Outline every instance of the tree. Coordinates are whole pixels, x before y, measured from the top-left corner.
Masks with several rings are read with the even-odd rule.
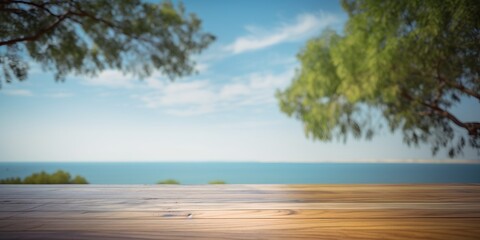
[[[303,122],[307,136],[327,142],[336,136],[346,141],[348,135],[358,138],[371,139],[379,130],[379,122],[387,125],[392,132],[399,129],[403,132],[404,142],[409,145],[430,144],[434,155],[441,149],[447,149],[450,157],[461,154],[466,144],[470,144],[480,152],[480,121],[470,122],[463,121],[451,111],[462,99],[471,98],[480,101],[480,2],[473,0],[414,0],[404,1],[388,0],[384,1],[370,0],[345,0],[341,3],[349,16],[343,33],[339,34],[331,30],[326,30],[318,37],[310,40],[298,55],[301,66],[289,87],[283,91],[278,91],[277,96],[282,111],[290,116],[294,116]],[[384,121],[376,121],[378,116]],[[471,111],[480,111],[479,107]]]
[[[63,80],[67,73],[93,75],[105,69],[115,69],[142,77],[150,75],[154,69],[160,70],[171,78],[193,73],[195,65],[190,55],[197,54],[215,39],[211,34],[201,32],[201,21],[193,14],[186,15],[183,5],[176,7],[169,1],[158,4],[146,3],[139,0],[128,0],[117,1],[101,0],[91,1],[69,0],[0,0],[0,72],[0,85],[4,82],[11,83],[14,79],[23,80],[27,78],[28,68],[27,55],[33,61],[38,63],[46,70],[53,70],[57,80]]]
[[[10,177],[12,178],[0,179],[0,184],[21,184],[22,182],[22,180],[18,177]]]
[[[83,177],[79,175],[72,179],[69,173],[62,170],[57,170],[54,174],[49,174],[44,171],[38,173],[34,173],[26,177],[22,180],[21,178],[17,177],[8,178],[4,179],[0,179],[0,184],[88,184],[88,181]]]
[[[71,184],[88,184],[88,181],[83,177],[79,175],[78,174],[75,178],[70,181]]]

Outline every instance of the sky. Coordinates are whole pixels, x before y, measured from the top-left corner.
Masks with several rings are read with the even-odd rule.
[[[342,141],[321,142],[308,139],[303,132],[302,123],[281,113],[274,95],[276,90],[288,86],[299,64],[295,57],[309,39],[318,35],[327,27],[340,31],[348,18],[338,2],[328,0],[223,1],[219,0],[199,1],[183,1],[187,11],[196,13],[203,22],[203,30],[214,34],[218,39],[205,51],[196,57],[198,74],[171,81],[158,72],[145,79],[140,79],[112,70],[104,71],[96,77],[68,76],[64,82],[55,82],[52,72],[45,72],[37,65],[31,64],[28,81],[4,84],[0,92],[0,161],[157,161],[294,162],[444,162],[449,159],[444,151],[432,158],[429,144],[410,149],[402,141],[402,135],[385,130],[370,141],[349,139],[346,143]],[[453,111],[464,120],[480,120],[480,111],[471,111],[476,103],[469,98]],[[478,161],[479,157],[475,150],[467,148],[464,154],[453,161],[470,160]]]

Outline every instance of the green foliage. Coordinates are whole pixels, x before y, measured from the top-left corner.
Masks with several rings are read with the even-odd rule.
[[[24,58],[28,56],[47,70],[55,71],[56,80],[61,80],[70,73],[92,76],[105,69],[116,69],[142,77],[150,75],[156,68],[172,78],[194,73],[194,63],[190,56],[199,53],[215,39],[212,35],[201,31],[201,21],[193,14],[186,14],[182,3],[176,6],[169,1],[157,4],[145,2],[140,0],[120,1],[101,0],[95,1],[50,1],[42,0],[34,1],[0,1],[0,69],[4,72],[0,76],[0,83],[5,82],[9,83],[14,79],[25,80],[28,72],[28,63]]]
[[[180,184],[180,182],[174,179],[167,179],[165,180],[163,180],[156,183],[158,184]]]
[[[87,180],[83,177],[78,175],[72,180],[69,173],[62,170],[59,170],[53,174],[49,174],[42,170],[40,173],[34,173],[29,176],[25,177],[22,181],[19,177],[0,180],[0,184],[88,184]]]
[[[22,182],[21,178],[17,177],[13,177],[11,178],[1,179],[0,182],[0,184],[21,184]]]
[[[298,55],[301,66],[291,84],[286,90],[277,92],[281,110],[290,116],[294,116],[303,122],[307,136],[324,141],[331,141],[335,136],[345,141],[350,134],[355,138],[372,138],[381,127],[378,119],[383,119],[391,131],[402,130],[405,144],[416,146],[422,143],[431,143],[433,155],[440,149],[447,149],[451,157],[461,153],[467,142],[480,151],[480,122],[465,122],[457,118],[450,110],[464,98],[475,98],[480,101],[480,2],[473,0],[455,0],[433,1],[413,0],[405,1],[387,0],[383,1],[369,0],[343,0],[343,6],[349,16],[343,35],[327,29],[321,36],[310,40]],[[456,132],[455,127],[464,129],[463,133]]]
[[[83,177],[78,175],[70,181],[70,183],[75,184],[88,184],[88,181]]]
[[[226,184],[226,182],[222,180],[215,180],[208,182],[208,184]]]

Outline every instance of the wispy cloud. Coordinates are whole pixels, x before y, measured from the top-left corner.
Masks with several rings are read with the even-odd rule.
[[[195,66],[195,71],[197,71],[199,73],[203,73],[207,72],[210,66],[206,63],[205,62],[201,63],[199,63],[197,62]]]
[[[334,15],[326,13],[321,13],[316,15],[312,14],[305,14],[299,15],[294,23],[283,24],[274,31],[264,31],[260,28],[251,26],[247,27],[248,35],[237,38],[234,42],[226,47],[227,50],[235,54],[261,49],[285,42],[300,40],[318,33],[322,29],[332,24],[339,22],[339,18]]]
[[[57,92],[46,94],[47,97],[54,98],[68,98],[74,96],[74,94],[70,92],[65,92],[61,91],[63,92]]]
[[[139,79],[135,79],[133,76],[124,74],[120,71],[116,70],[106,70],[102,72],[97,76],[83,79],[85,80],[82,82],[88,85],[109,87],[112,88],[130,88],[134,87],[135,83]]]
[[[151,88],[156,90],[149,93],[140,95],[134,95],[133,97],[140,100],[149,108],[163,108],[167,114],[181,116],[186,116],[199,115],[214,112],[228,110],[243,106],[269,104],[275,102],[274,95],[275,89],[283,87],[289,82],[293,75],[293,68],[280,73],[262,72],[253,73],[231,79],[224,84],[214,84],[208,80],[195,80],[187,82],[177,82],[171,83],[150,78],[147,82]]]
[[[0,92],[6,95],[15,96],[28,97],[33,96],[33,95],[32,91],[24,89],[9,89],[7,90],[3,90]]]
[[[197,105],[204,105],[213,101],[215,96],[211,85],[208,81],[202,80],[187,82],[178,82],[170,83],[166,82],[149,80],[150,86],[154,86],[155,90],[148,94],[135,97],[142,100],[146,105],[146,107],[155,108],[162,106],[171,107],[175,106],[177,107]],[[153,81],[156,84],[152,84]]]

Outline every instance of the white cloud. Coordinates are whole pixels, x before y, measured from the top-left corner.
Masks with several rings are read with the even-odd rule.
[[[209,67],[209,65],[207,63],[203,62],[197,62],[195,65],[195,70],[199,73],[204,73],[208,71]]]
[[[114,70],[106,70],[104,71],[103,71],[97,76],[85,79],[84,83],[88,85],[101,86],[103,86],[113,88],[131,88],[135,85],[135,81],[139,81],[139,80],[130,75],[126,75],[121,72],[122,71]]]
[[[190,82],[174,82],[166,83],[156,80],[151,79],[146,83],[155,87],[155,91],[141,96],[135,96],[146,104],[146,107],[153,108],[157,108],[161,106],[174,107],[180,107],[200,106],[208,104],[214,101],[214,92],[209,88],[211,87],[208,81],[203,80],[198,80]]]
[[[267,32],[253,26],[247,26],[246,28],[249,33],[249,35],[237,38],[234,42],[226,47],[226,49],[235,54],[241,53],[243,52],[257,50],[278,44],[284,42],[294,41],[303,39],[317,33],[322,29],[330,25],[338,22],[339,20],[335,15],[324,13],[316,15],[312,14],[305,14],[299,15],[293,24],[284,24],[276,29],[275,31]]]
[[[166,114],[181,116],[186,116],[199,115],[219,111],[230,110],[238,107],[250,105],[258,106],[275,102],[274,95],[275,90],[285,86],[293,76],[293,68],[280,73],[263,72],[259,73],[254,73],[232,79],[224,84],[213,84],[207,80],[195,80],[188,82],[164,82],[150,78],[145,82],[155,91],[145,94],[132,96],[140,100],[149,108],[163,108]]]
[[[88,85],[95,86],[99,86],[118,89],[120,88],[129,89],[143,87],[157,89],[165,86],[157,79],[161,79],[167,81],[168,78],[158,70],[154,71],[150,76],[143,79],[136,77],[131,74],[125,74],[118,70],[111,70],[105,70],[101,72],[96,76],[83,79],[83,84]],[[208,72],[209,66],[205,61],[195,64],[195,70],[199,73],[203,73]]]
[[[48,94],[45,96],[52,98],[66,98],[74,96],[74,94],[69,92],[56,92],[54,93]]]
[[[170,115],[186,117],[191,116],[200,115],[208,113],[215,111],[213,105],[199,105],[201,106],[190,107],[178,109],[170,109],[166,110],[166,113]]]
[[[33,96],[33,94],[30,90],[22,89],[11,89],[9,90],[2,90],[1,92],[4,94],[12,96],[17,96],[28,97]]]
[[[220,97],[220,98],[225,99],[233,98],[238,96],[245,95],[249,94],[250,90],[249,88],[246,84],[238,83],[232,83],[234,84],[229,84],[224,86],[219,93]]]

